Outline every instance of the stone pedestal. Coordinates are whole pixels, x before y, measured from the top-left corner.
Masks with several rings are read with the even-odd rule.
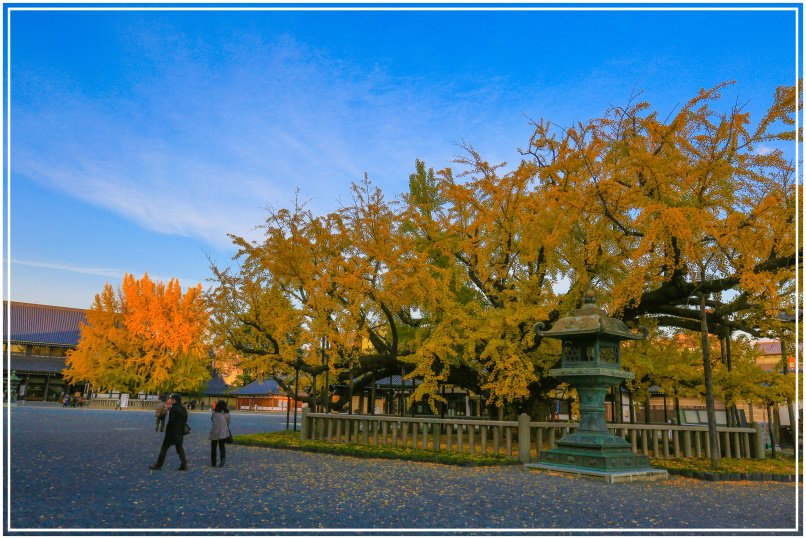
[[[605,396],[609,387],[620,384],[623,380],[632,378],[635,374],[611,368],[596,368],[581,367],[575,368],[553,369],[548,373],[576,387],[580,400],[580,421],[578,430],[565,436],[557,442],[557,447],[540,453],[539,462],[527,467],[568,473],[577,476],[603,479],[609,482],[616,482],[649,479],[665,479],[667,475],[665,470],[652,469],[647,456],[633,454],[629,442],[608,432],[605,416]]]

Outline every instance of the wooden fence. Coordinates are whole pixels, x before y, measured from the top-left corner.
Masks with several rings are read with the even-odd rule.
[[[525,463],[538,460],[540,452],[556,447],[556,441],[566,434],[576,430],[579,423],[561,422],[533,422],[524,414],[516,421],[500,421],[447,418],[413,417],[311,413],[305,408],[302,415],[301,439],[318,440],[381,446],[396,446],[474,454],[491,454],[516,458]],[[650,424],[608,424],[610,432],[627,440],[636,454],[659,458],[710,458],[711,452],[707,426]],[[723,457],[764,459],[766,454],[761,427],[757,424],[754,428],[740,428],[718,427],[718,449]]]
[[[84,402],[84,406],[95,408],[116,408],[119,400],[116,398],[111,398],[107,399],[89,399]],[[148,400],[144,399],[129,399],[127,407],[133,409],[148,409],[153,410],[160,401],[155,399]]]

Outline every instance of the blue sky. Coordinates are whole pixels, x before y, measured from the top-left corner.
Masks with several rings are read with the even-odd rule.
[[[233,253],[227,232],[255,238],[268,206],[289,207],[297,187],[316,213],[331,211],[349,197],[349,185],[366,174],[390,196],[403,192],[417,157],[437,169],[450,165],[465,141],[491,161],[516,163],[530,135],[529,119],[547,118],[562,125],[603,114],[608,107],[626,103],[635,89],[664,115],[703,89],[731,79],[737,82],[724,92],[726,105],[739,101],[757,118],[769,107],[776,86],[795,84],[795,12],[766,10],[564,11],[43,11],[10,11],[10,298],[15,300],[86,308],[106,281],[118,286],[124,272],[164,279],[177,275],[184,286],[206,281],[210,259],[227,266]]]

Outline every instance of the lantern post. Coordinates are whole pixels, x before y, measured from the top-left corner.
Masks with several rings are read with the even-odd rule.
[[[634,454],[628,441],[609,432],[605,417],[605,397],[609,387],[618,385],[624,380],[635,378],[633,373],[622,370],[620,362],[620,340],[644,340],[649,333],[644,327],[641,334],[632,334],[622,321],[608,317],[605,311],[596,305],[596,298],[592,289],[585,292],[585,304],[572,315],[558,320],[550,330],[542,332],[542,323],[536,326],[536,334],[542,337],[560,339],[562,343],[561,368],[549,370],[549,375],[566,382],[577,390],[580,401],[580,419],[578,429],[559,440],[556,448],[540,452],[539,461],[526,467],[550,470],[603,479],[609,482],[661,479],[668,477],[666,470],[652,469],[647,456]]]

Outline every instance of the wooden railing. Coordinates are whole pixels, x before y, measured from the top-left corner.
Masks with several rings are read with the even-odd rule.
[[[110,398],[108,399],[88,399],[84,401],[84,406],[95,408],[116,408],[118,403],[118,398]],[[133,409],[155,409],[157,404],[159,401],[155,399],[151,400],[139,399],[130,399],[128,403],[127,407]]]
[[[538,460],[540,452],[556,447],[557,440],[578,428],[578,424],[569,422],[533,422],[524,414],[516,421],[499,421],[450,418],[413,417],[309,413],[307,408],[303,410],[302,439],[319,440],[381,446],[386,445],[462,453],[500,455],[528,462]],[[707,426],[650,424],[608,424],[610,432],[627,440],[636,454],[660,458],[710,458],[711,450]],[[764,459],[766,454],[760,425],[751,428],[718,427],[718,446],[721,456],[728,457]]]

